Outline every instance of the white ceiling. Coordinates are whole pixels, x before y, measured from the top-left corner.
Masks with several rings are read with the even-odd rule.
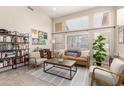
[[[81,11],[91,8],[96,7],[94,6],[55,6],[57,7],[51,6],[41,6],[41,9],[49,15],[50,17],[55,18],[67,15]],[[53,8],[56,8],[56,10],[53,10]]]

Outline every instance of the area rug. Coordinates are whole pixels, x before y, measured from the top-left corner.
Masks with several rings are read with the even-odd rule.
[[[52,85],[59,86],[87,86],[91,85],[89,83],[89,70],[85,67],[78,67],[77,72],[73,79],[71,80],[66,79],[53,75],[43,72],[43,68],[41,67],[40,67],[36,70],[37,69],[32,69],[27,72],[28,74],[32,75],[37,78],[43,80],[52,84]],[[69,71],[57,68],[52,68],[50,71],[50,72],[55,73],[59,75],[66,76],[68,77],[69,75]]]

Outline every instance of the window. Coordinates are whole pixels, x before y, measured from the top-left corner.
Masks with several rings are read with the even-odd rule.
[[[66,22],[66,30],[69,31],[67,30],[71,31],[76,30],[80,30],[88,28],[89,24],[89,17],[87,16],[79,18],[68,20]]]
[[[109,26],[111,23],[111,13],[109,12],[100,12],[102,13],[98,13],[94,15],[94,24],[93,22],[94,26],[95,27]]]
[[[65,47],[65,35],[61,34],[57,34],[59,35],[54,35],[55,45],[55,47],[54,48],[59,50],[60,49],[64,49]]]
[[[124,18],[124,8],[121,8],[117,10],[117,25],[122,26],[120,25],[124,25],[124,20],[123,22]]]
[[[71,50],[69,49],[74,50],[89,50],[88,36],[88,34],[84,34],[82,35],[77,35],[67,36],[67,49],[68,49]]]

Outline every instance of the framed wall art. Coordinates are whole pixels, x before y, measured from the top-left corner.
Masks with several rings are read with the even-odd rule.
[[[35,45],[46,45],[48,41],[47,40],[48,36],[47,33],[36,29],[32,29],[31,32],[32,36],[31,34],[32,38],[32,44]]]
[[[124,42],[124,26],[120,26],[118,29],[118,38],[119,44],[123,44]]]

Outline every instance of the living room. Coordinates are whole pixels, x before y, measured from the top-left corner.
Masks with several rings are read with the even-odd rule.
[[[0,59],[1,57],[0,64],[0,85],[3,86],[64,86],[84,86],[117,85],[119,86],[124,84],[124,80],[123,79],[124,75],[122,70],[124,69],[124,49],[123,51],[124,45],[124,21],[123,23],[124,17],[124,7],[120,6],[0,6],[0,23],[1,21],[0,30]],[[104,68],[104,66],[111,68],[110,70]],[[113,78],[113,74],[119,76]],[[95,69],[98,69],[98,71],[95,72]]]

